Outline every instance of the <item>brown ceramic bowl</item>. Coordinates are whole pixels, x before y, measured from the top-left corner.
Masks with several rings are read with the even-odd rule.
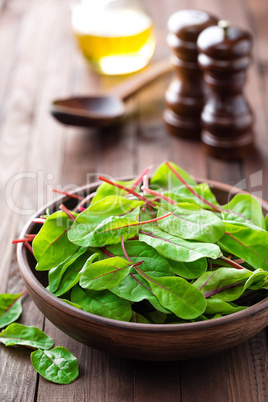
[[[47,276],[46,272],[35,271],[35,260],[26,248],[19,243],[17,253],[21,275],[32,299],[39,309],[54,325],[67,334],[77,340],[98,349],[121,356],[135,359],[163,361],[189,359],[217,353],[240,343],[255,335],[268,325],[268,297],[262,301],[242,311],[222,317],[207,321],[181,324],[143,324],[119,321],[98,316],[72,307],[54,296],[46,290]],[[227,202],[231,196],[242,191],[221,183],[207,181],[221,205]],[[22,239],[28,233],[37,233],[41,226],[30,221],[25,227],[21,235]],[[74,207],[73,201],[66,197],[49,205],[50,210],[56,210],[61,202],[70,208]],[[84,193],[94,192],[99,183],[95,183],[83,188]],[[263,211],[268,213],[268,204],[262,201]],[[37,217],[45,213],[47,205],[34,216]]]

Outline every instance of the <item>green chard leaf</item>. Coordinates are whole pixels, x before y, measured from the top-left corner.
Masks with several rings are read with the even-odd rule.
[[[210,297],[220,299],[226,301],[233,301],[239,298],[243,294],[246,289],[254,286],[254,284],[258,283],[258,289],[266,282],[267,272],[260,269],[254,272],[254,273],[249,270],[245,269],[225,268],[220,268],[214,271],[209,271],[200,276],[193,284],[193,285],[203,293],[206,298]]]
[[[143,262],[142,266],[143,271],[150,275],[155,276],[170,276],[174,275],[174,273],[166,259],[156,252],[154,248],[147,244],[138,240],[129,240],[124,243],[125,249],[127,254],[133,263]],[[121,257],[125,257],[121,244],[111,245],[113,246],[108,246],[107,249],[112,255]]]
[[[49,281],[49,285],[47,289],[51,292],[54,293],[58,290],[60,284],[63,276],[68,267],[75,263],[88,249],[89,248],[85,248],[79,247],[77,251],[76,251],[71,255],[64,261],[56,267],[51,269],[49,272],[48,277]]]
[[[113,216],[129,216],[128,214],[135,210],[143,204],[143,201],[132,200],[125,198],[121,196],[108,196],[102,200],[90,205],[86,210],[79,214],[79,215],[73,224],[68,234],[69,240],[73,242],[81,245],[88,246],[89,242],[86,240],[91,238],[91,234],[104,220]]]
[[[238,223],[243,223],[257,226],[265,229],[265,224],[262,209],[259,203],[255,198],[248,194],[237,194],[230,202],[221,207],[227,211],[221,213],[222,219],[225,221],[234,221]]]
[[[165,323],[166,319],[167,319],[168,315],[159,311],[151,311],[153,312],[148,312],[144,313],[144,317],[148,319],[151,322],[149,323],[157,324],[161,324]]]
[[[180,318],[185,319],[193,319],[204,313],[207,304],[205,298],[201,292],[183,278],[175,277],[165,277],[161,278],[152,277],[143,273],[137,266],[136,268],[137,272],[147,280],[152,290],[158,299],[161,305],[175,314]]]
[[[114,257],[107,259],[103,260],[93,263],[88,266],[86,266],[81,275],[79,283],[82,288],[94,290],[99,290],[110,289],[118,285],[128,274],[132,268],[133,264],[129,262],[125,259],[118,257]]]
[[[36,267],[37,270],[48,270],[57,266],[61,263],[78,249],[78,246],[69,241],[67,234],[73,222],[64,212],[58,211],[49,216],[33,241],[33,253],[38,263]]]
[[[158,217],[165,215],[171,210],[172,214],[164,219],[158,221],[158,225],[161,229],[170,234],[187,240],[195,240],[210,243],[215,243],[225,234],[225,226],[221,219],[211,212],[204,210],[195,204],[185,203],[181,203],[177,205],[169,205],[169,211],[163,208],[159,208]]]
[[[9,294],[5,293],[0,295],[0,328],[3,328],[15,321],[19,318],[22,312],[22,309],[21,298],[23,295],[23,293],[17,294]]]
[[[156,228],[152,231],[144,228],[139,235],[139,240],[145,242],[155,248],[159,254],[167,258],[171,259],[175,261],[188,262],[194,261],[204,257],[209,257],[213,259],[219,258],[222,254],[220,249],[217,245],[208,243],[191,242],[169,234],[165,232],[158,228]]]
[[[165,313],[169,313],[169,311],[160,304],[157,298],[152,291],[147,281],[140,275],[136,273],[137,274],[130,274],[123,279],[117,286],[110,289],[112,293],[116,294],[119,297],[127,300],[131,302],[139,302],[143,300],[149,301],[154,308],[158,311]]]
[[[76,244],[86,247],[100,247],[111,244],[119,243],[123,235],[124,241],[136,235],[141,225],[137,220],[139,209],[140,208],[136,208],[130,213],[125,216],[120,217],[116,216],[111,216],[105,219],[94,229],[83,237],[80,237],[78,231],[72,232],[70,234],[70,240]]]
[[[255,229],[242,224],[235,223],[225,222],[226,231],[225,234],[217,243],[221,248],[229,253],[242,259],[252,266],[256,269],[259,268],[268,269],[268,232],[264,230],[260,229]]]
[[[78,377],[79,373],[78,363],[76,357],[73,356],[70,351],[63,347],[59,346],[51,350],[38,350],[31,353],[31,361],[34,368],[40,375],[49,381],[60,384],[68,384],[74,381]]]
[[[162,163],[158,168],[154,174],[150,181],[150,185],[154,188],[164,188],[168,190],[172,188],[173,187],[182,185],[181,181],[174,174],[165,163]],[[185,171],[178,166],[174,163],[173,162],[169,162],[170,164],[180,175],[188,184],[195,186],[196,184],[195,180]]]
[[[216,314],[221,313],[219,314],[226,315],[231,314],[245,309],[248,307],[240,306],[239,306],[231,302],[229,303],[217,298],[208,298],[207,301],[207,307],[205,313],[206,314]]]
[[[102,200],[106,197],[111,196],[122,196],[126,195],[126,191],[117,187],[114,186],[108,183],[104,182],[97,189],[96,194],[92,200],[92,205],[97,202]],[[132,180],[128,181],[115,181],[115,183],[120,184],[128,188],[132,188],[134,184],[135,180]]]
[[[170,259],[166,259],[175,274],[184,278],[189,279],[194,279],[201,275],[206,271],[207,267],[207,262],[206,258],[201,258],[192,262],[183,262],[175,261]]]
[[[212,192],[210,188],[207,183],[201,183],[197,185],[191,185],[191,189],[201,197],[201,199],[194,194],[185,186],[181,186],[173,188],[171,192],[166,192],[165,195],[177,202],[182,202],[195,203],[201,207],[207,209],[208,205],[202,200],[203,199],[214,205],[217,206],[219,205],[214,194]]]
[[[53,347],[54,343],[53,339],[48,336],[42,331],[38,327],[28,326],[16,323],[11,324],[4,330],[0,334],[0,342],[4,343],[6,346],[19,345],[23,345],[31,348],[42,349],[50,349]]]
[[[151,323],[147,318],[140,314],[135,312],[133,312],[130,322],[141,323],[149,324]]]
[[[265,219],[265,227],[268,232],[268,214],[266,214]]]
[[[131,303],[128,301],[119,297],[108,290],[100,291],[94,291],[82,289],[80,286],[76,285],[72,290],[71,295],[71,302],[80,305],[82,309],[90,313],[117,320],[124,321],[128,321],[131,319],[132,315]]]
[[[59,287],[55,293],[53,294],[58,297],[63,295],[67,292],[74,286],[78,283],[84,270],[88,268],[93,262],[93,261],[99,257],[99,253],[94,253],[93,255],[91,251],[86,252],[88,253],[82,255],[76,260],[74,264],[70,265],[65,271],[62,277]]]
[[[193,262],[183,262],[173,261],[163,257],[151,246],[138,240],[131,240],[124,243],[127,254],[134,263],[143,261],[142,270],[149,275],[156,276],[171,276],[175,274],[189,279],[193,279],[205,272],[207,267],[207,262],[205,258],[203,258]],[[108,246],[107,249],[112,255],[124,257],[124,254],[120,243],[112,246]]]

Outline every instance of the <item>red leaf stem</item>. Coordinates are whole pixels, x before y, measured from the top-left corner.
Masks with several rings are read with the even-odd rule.
[[[83,199],[76,207],[73,211],[75,212],[79,210],[82,206],[92,199],[96,194],[96,192],[94,192],[88,195],[84,198]]]
[[[45,223],[46,219],[42,218],[35,218],[31,221],[35,223],[40,223],[41,224]]]
[[[171,212],[170,212],[166,214],[160,217],[159,217],[149,220],[137,223],[138,226],[140,224],[141,225],[155,222],[161,219],[163,219],[171,215],[173,213]],[[134,225],[136,225],[135,223]]]
[[[80,199],[78,200],[82,200],[85,198],[76,194],[74,194],[64,191],[57,189],[52,189],[53,193],[54,192],[68,196],[71,198]]]
[[[150,187],[146,188],[143,185],[142,190],[143,190],[147,193],[153,195],[157,196],[157,197],[162,199],[168,202],[169,203],[174,205],[178,203],[177,202],[170,198],[166,196],[165,195],[158,192],[149,188]]]
[[[26,234],[26,237],[29,239],[34,239],[36,236],[36,234]]]
[[[60,208],[64,213],[65,211],[65,213],[71,220],[75,221],[76,218],[75,217],[71,212],[71,210],[70,212],[66,206],[65,207],[63,203],[62,205],[61,203]]]
[[[149,200],[145,197],[139,194],[133,190],[122,185],[118,183],[112,181],[103,177],[104,176],[98,176],[99,179],[109,184],[126,191],[127,192],[135,196],[153,207],[155,207],[155,204]]]
[[[238,263],[236,261],[232,260],[229,258],[222,256],[224,257],[220,257],[220,259],[226,262],[232,266],[239,269],[246,269],[246,268],[242,266]]]
[[[109,257],[114,257],[114,255],[108,251],[105,247],[101,247],[102,252],[108,256]]]
[[[28,241],[25,241],[24,244],[29,251],[33,254],[33,250],[31,246]]]
[[[218,206],[216,206],[205,199],[201,196],[194,190],[189,185],[175,169],[171,166],[169,162],[165,162],[165,163],[168,167],[176,176],[186,187],[190,192],[215,211],[220,212],[225,211],[224,209]]]
[[[131,263],[133,263],[129,256],[128,255],[125,248],[123,234],[121,237],[121,245],[125,258]]]
[[[22,238],[20,239],[14,239],[12,240],[12,244],[24,243],[25,242],[31,241],[31,239],[27,238]]]
[[[148,204],[148,208],[153,219],[156,217],[153,211],[151,206],[149,205]]]

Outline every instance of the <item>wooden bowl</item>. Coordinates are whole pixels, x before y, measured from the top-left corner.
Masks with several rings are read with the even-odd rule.
[[[20,272],[31,297],[36,305],[47,318],[58,328],[75,339],[94,348],[120,356],[136,359],[162,361],[191,359],[219,352],[238,344],[253,336],[266,327],[268,320],[268,298],[242,311],[211,320],[184,324],[143,324],[119,321],[98,316],[75,308],[62,301],[47,291],[47,272],[35,271],[35,259],[23,244],[18,244],[17,254]],[[220,183],[206,180],[220,203],[226,203],[235,194],[244,192],[242,190]],[[43,207],[34,217],[38,217],[45,213],[47,206],[52,210],[57,210],[61,202],[70,208],[74,207],[74,200],[67,197]],[[28,233],[37,233],[41,226],[31,221],[26,224],[21,234],[22,239]],[[99,183],[95,183],[82,188],[85,194],[95,190]],[[260,199],[265,214],[268,212],[268,204]]]

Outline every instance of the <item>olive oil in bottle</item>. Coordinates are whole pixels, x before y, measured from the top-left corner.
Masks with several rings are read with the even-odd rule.
[[[119,1],[117,6],[117,1],[84,0],[81,4],[77,5],[73,10],[72,21],[72,28],[80,48],[85,57],[96,71],[103,74],[113,75],[130,73],[141,69],[148,63],[153,54],[155,45],[152,20],[141,8],[133,8],[134,1]]]

